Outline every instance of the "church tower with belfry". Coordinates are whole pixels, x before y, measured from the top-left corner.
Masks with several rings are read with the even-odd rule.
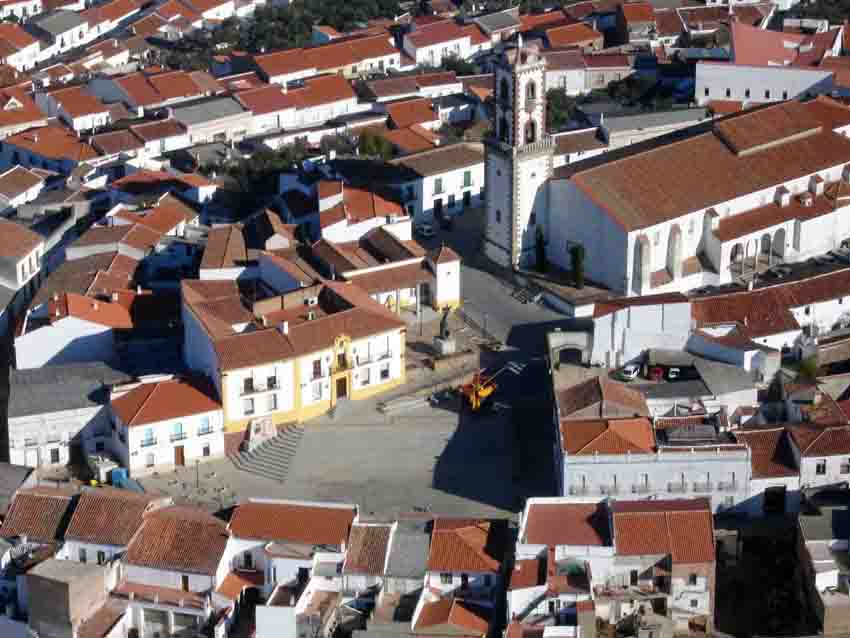
[[[546,237],[549,207],[547,182],[552,174],[554,142],[546,131],[546,62],[536,46],[524,46],[520,36],[517,46],[506,50],[495,65],[494,76],[495,111],[491,131],[485,142],[485,201],[486,215],[484,245],[485,255],[498,264],[515,269],[535,266],[535,239],[540,228]]]

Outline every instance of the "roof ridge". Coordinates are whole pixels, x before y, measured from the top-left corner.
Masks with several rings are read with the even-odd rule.
[[[148,395],[143,401],[139,407],[131,420],[131,422],[127,424],[127,426],[132,426],[136,424],[134,422],[136,418],[141,412],[153,396],[156,391],[159,387],[160,382],[155,382],[154,386]]]

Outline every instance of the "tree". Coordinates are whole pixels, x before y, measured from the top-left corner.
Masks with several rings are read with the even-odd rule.
[[[358,146],[359,153],[363,156],[388,160],[392,158],[393,152],[393,146],[388,140],[370,131],[366,130],[361,133]]]
[[[572,261],[572,270],[574,285],[577,289],[582,289],[584,286],[585,276],[584,269],[585,251],[583,245],[579,244],[575,244],[570,248],[570,252]]]
[[[536,265],[539,272],[545,273],[547,269],[547,265],[545,249],[545,238],[544,233],[541,227],[537,226],[535,237],[536,261]]]
[[[479,73],[480,70],[478,66],[473,63],[455,55],[451,55],[442,59],[441,69],[448,71],[453,71],[457,76],[473,75]]]
[[[573,119],[576,107],[576,101],[565,93],[565,89],[550,89],[547,93],[547,128],[551,131],[557,131],[563,128],[569,122]]]

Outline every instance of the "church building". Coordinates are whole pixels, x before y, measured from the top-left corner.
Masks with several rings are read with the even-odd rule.
[[[803,261],[839,247],[850,234],[850,109],[828,96],[804,102],[791,101],[745,111],[671,141],[665,139],[553,169],[554,144],[546,128],[546,63],[536,47],[520,44],[504,53],[495,70],[495,120],[485,153],[486,197],[485,254],[498,264],[518,270],[535,268],[537,236],[542,233],[547,261],[569,272],[575,245],[583,246],[585,279],[619,296],[688,291],[699,287],[745,281],[779,263]]]

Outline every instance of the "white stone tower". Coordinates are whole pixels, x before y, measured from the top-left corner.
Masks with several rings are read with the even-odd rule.
[[[495,117],[490,137],[486,140],[485,159],[486,219],[484,249],[486,255],[498,264],[512,268],[533,266],[535,259],[535,239],[539,225],[546,236],[549,206],[547,182],[552,173],[553,141],[546,131],[546,62],[534,46],[523,46],[521,37],[517,46],[505,51],[495,66],[494,81]]]

